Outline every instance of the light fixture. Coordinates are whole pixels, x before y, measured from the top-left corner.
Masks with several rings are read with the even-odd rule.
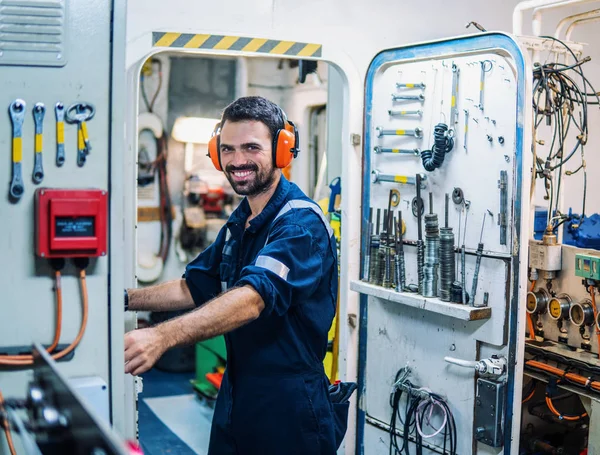
[[[219,121],[218,119],[193,117],[178,117],[175,122],[172,131],[172,138],[177,141],[185,143],[185,149],[184,168],[187,174],[191,172],[193,164],[193,160],[194,144],[208,144],[215,127]]]

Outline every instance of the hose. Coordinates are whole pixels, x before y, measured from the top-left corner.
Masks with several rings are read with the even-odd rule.
[[[54,360],[58,360],[64,357],[74,350],[79,344],[85,332],[88,318],[88,296],[85,269],[80,269],[80,278],[82,297],[82,319],[79,331],[76,337],[68,347],[61,351],[51,355]],[[0,366],[29,366],[33,365],[34,361],[33,355],[23,355],[21,356],[0,356]],[[19,357],[15,359],[10,357]]]
[[[450,152],[454,146],[454,142],[452,138],[448,136],[448,125],[441,123],[434,126],[434,144],[431,150],[423,150],[421,153],[422,162],[425,169],[430,172],[440,167],[443,163],[446,153]]]
[[[472,361],[454,358],[452,357],[447,356],[443,358],[446,362],[464,367],[470,368],[474,368],[478,365],[478,361]]]
[[[546,403],[551,412],[560,419],[562,420],[571,421],[575,421],[580,420],[588,416],[587,411],[582,414],[578,416],[564,415],[562,414],[555,408],[551,398],[548,396],[546,396]]]
[[[592,306],[594,313],[594,322],[598,322],[598,312],[596,304],[595,293],[595,287],[590,285],[589,290],[591,297]],[[600,330],[596,325],[596,334],[598,342],[598,356],[600,359]]]
[[[528,325],[529,335],[530,339],[535,340],[535,331],[531,314],[530,313],[526,313],[527,327]],[[530,292],[533,292],[534,289],[536,284],[536,280],[533,280],[531,285]]]
[[[11,455],[16,455],[16,452],[12,438],[11,432],[10,431],[8,419],[4,416],[2,423],[9,448],[10,452]],[[4,411],[4,401],[2,393],[0,391],[0,411]]]
[[[546,364],[545,363],[533,360],[529,360],[525,362],[526,366],[543,371],[568,380],[573,382],[579,385],[592,388],[595,392],[600,392],[600,381],[592,381],[591,379],[572,373],[563,370]]]

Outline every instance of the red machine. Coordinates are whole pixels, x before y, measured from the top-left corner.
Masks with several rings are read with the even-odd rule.
[[[36,255],[43,258],[65,258],[105,256],[107,251],[107,220],[108,208],[106,191],[93,189],[56,189],[40,188],[35,193],[36,235]]]

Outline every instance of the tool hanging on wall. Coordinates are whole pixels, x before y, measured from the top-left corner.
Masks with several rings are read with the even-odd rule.
[[[414,129],[397,129],[393,130],[389,129],[385,129],[381,127],[376,127],[377,137],[388,136],[413,136],[417,138],[422,138],[422,134],[423,132],[422,128],[418,127]]]
[[[15,201],[20,199],[24,192],[24,183],[22,177],[22,128],[24,120],[26,108],[26,102],[20,99],[17,99],[12,102],[9,107],[9,112],[13,128],[12,147],[12,176],[10,188],[10,197]]]
[[[474,306],[478,280],[483,250],[484,245],[482,241],[485,223],[487,212],[485,212],[483,219],[481,232],[480,239],[476,253],[477,258],[476,259],[475,271],[474,272],[470,298],[472,306]]]
[[[425,245],[422,236],[422,212],[424,209],[421,197],[421,175],[417,174],[415,179],[416,181],[417,216],[418,233],[417,248],[417,261],[418,283],[418,288],[419,294],[423,295],[424,278]]]
[[[407,101],[418,101],[422,102],[426,99],[425,98],[423,94],[415,95],[400,95],[392,94],[392,99],[394,102]]]
[[[57,146],[56,155],[56,165],[59,167],[63,165],[65,161],[64,129],[65,113],[65,109],[63,103],[57,102],[55,106],[56,128],[56,142]]]
[[[423,83],[396,83],[396,87],[400,89],[404,88],[409,89],[416,88],[425,89],[426,87],[427,86]]]
[[[434,144],[431,150],[424,150],[420,153],[424,168],[428,171],[431,172],[438,168],[440,168],[444,161],[445,155],[451,151],[454,145],[454,141],[446,124],[440,123],[434,127]]]
[[[418,180],[414,177],[399,175],[393,175],[381,174],[378,169],[371,172],[372,179],[372,183],[388,182],[393,183],[397,183],[409,185],[416,185]],[[420,185],[423,189],[426,185],[421,181],[426,180],[426,176],[419,174],[419,179]]]
[[[388,110],[388,114],[391,116],[417,116],[421,117],[423,115],[423,111],[419,110]]]
[[[453,63],[452,66],[452,86],[451,103],[451,107],[449,123],[452,129],[454,129],[454,125],[458,123],[457,97],[458,95],[459,69],[457,65]]]
[[[492,62],[489,60],[485,60],[480,63],[480,76],[479,99],[479,103],[477,106],[482,112],[484,109],[484,97],[485,77],[485,73],[491,71],[492,67]]]
[[[469,117],[469,111],[466,109],[464,109],[465,118],[464,125],[464,132],[463,147],[466,151],[467,149],[468,127]]]
[[[81,168],[85,163],[87,156],[91,151],[91,146],[88,133],[87,122],[93,119],[95,115],[95,107],[90,103],[84,102],[80,102],[71,105],[66,111],[65,116],[65,120],[70,124],[77,124],[77,138],[78,150],[77,163]]]
[[[403,292],[406,288],[406,278],[405,261],[403,245],[403,228],[402,211],[399,211],[398,219],[395,230],[395,252],[396,274],[396,292]]]
[[[34,167],[32,177],[33,182],[37,184],[41,183],[44,177],[43,164],[43,122],[45,114],[45,107],[43,103],[36,103],[33,109],[33,113],[35,128],[35,152]]]
[[[395,189],[391,189],[390,192],[392,196],[392,200],[391,205],[392,207],[396,207],[399,205],[401,196],[399,190]]]
[[[438,216],[433,211],[433,193],[429,192],[429,213],[425,215],[425,258],[423,270],[424,280],[422,296],[426,297],[437,297],[438,293],[439,252],[440,242]]]
[[[368,282],[370,275],[371,246],[372,240],[372,227],[373,209],[372,206],[369,210],[369,219],[366,225],[365,254],[363,264],[363,280]]]
[[[468,295],[466,291],[466,235],[468,216],[468,212],[469,206],[465,200],[465,207],[466,211],[465,216],[465,225],[463,233],[463,241],[461,247],[461,278],[462,300],[462,304],[468,304],[469,300]]]
[[[452,285],[455,281],[456,277],[454,244],[455,240],[453,230],[449,226],[449,194],[445,194],[445,223],[444,227],[440,229],[440,297],[441,301],[451,301],[451,296]]]
[[[387,153],[398,154],[402,154],[416,156],[420,156],[421,150],[417,148],[415,149],[403,149],[385,148],[377,146],[373,149],[376,154]]]
[[[500,190],[500,211],[498,220],[498,224],[500,227],[500,244],[505,246],[507,242],[507,238],[508,196],[508,178],[507,171],[500,171],[500,179],[498,182],[498,187]]]

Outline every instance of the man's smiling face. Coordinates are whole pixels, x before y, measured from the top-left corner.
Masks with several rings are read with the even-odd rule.
[[[234,122],[226,121],[221,129],[220,138],[220,154],[222,167],[226,177],[237,194],[247,196],[255,196],[268,190],[274,182],[276,175],[276,169],[273,165],[272,154],[272,138],[268,127],[263,122],[252,120]]]

